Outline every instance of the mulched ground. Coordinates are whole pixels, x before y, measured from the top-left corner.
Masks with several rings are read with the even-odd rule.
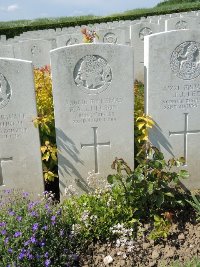
[[[119,239],[112,243],[98,244],[91,244],[82,254],[80,258],[80,267],[98,267],[105,266],[120,267],[125,266],[129,267],[144,266],[170,266],[171,261],[178,260],[182,264],[196,257],[200,259],[200,222],[196,221],[195,213],[189,209],[185,211],[180,211],[178,214],[174,215],[173,223],[168,238],[155,241],[146,239],[151,228],[148,224],[144,225],[143,232],[136,240],[131,240]]]

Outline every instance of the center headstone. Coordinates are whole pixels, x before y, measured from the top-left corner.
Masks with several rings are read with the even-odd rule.
[[[107,44],[82,44],[62,48],[51,51],[51,58],[55,112],[56,131],[58,151],[60,190],[62,195],[71,186],[75,188],[78,193],[87,192],[91,189],[90,173],[92,173],[93,184],[104,186],[104,181],[108,174],[112,173],[111,165],[116,156],[122,158],[133,168],[134,149],[133,138],[133,65],[132,49],[127,46]]]
[[[163,33],[152,35],[145,38],[145,51],[146,81],[146,113],[152,116],[156,124],[150,133],[150,140],[156,147],[160,148],[167,158],[178,157],[185,157],[185,164],[184,168],[188,170],[190,174],[190,178],[184,181],[185,185],[191,189],[200,188],[200,167],[199,163],[200,159],[200,71],[200,33],[197,31],[183,30]]]

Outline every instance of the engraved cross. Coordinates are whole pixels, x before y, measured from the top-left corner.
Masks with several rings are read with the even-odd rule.
[[[11,161],[14,159],[11,157],[7,158],[0,158],[0,186],[3,186],[4,185],[3,176],[2,167],[2,163],[6,161]]]
[[[170,132],[169,130],[169,136],[176,135],[183,135],[184,137],[184,154],[185,162],[184,166],[188,165],[187,164],[187,156],[188,142],[187,138],[188,134],[200,134],[200,130],[188,130],[188,113],[184,113],[185,117],[184,130],[182,131],[174,132]]]
[[[98,147],[103,146],[110,146],[110,141],[102,143],[99,143],[98,140],[97,135],[97,131],[98,127],[92,127],[94,135],[94,143],[88,144],[81,144],[81,150],[84,147],[94,147],[95,164],[95,173],[99,173],[98,157]]]

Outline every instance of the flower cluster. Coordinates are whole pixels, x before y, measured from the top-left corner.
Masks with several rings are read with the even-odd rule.
[[[99,39],[99,37],[96,32],[92,30],[88,30],[87,28],[83,28],[82,30],[81,28],[81,33],[82,33],[84,37],[83,42],[86,43],[93,43],[96,38]]]
[[[72,251],[72,247],[70,241],[69,230],[70,226],[67,221],[64,221],[62,211],[62,206],[54,204],[46,191],[45,194],[46,198],[39,200],[34,200],[28,197],[28,193],[24,193],[20,196],[14,196],[15,192],[11,191],[12,192],[6,192],[7,196],[4,199],[0,200],[0,258],[1,266],[74,266],[75,259],[77,262],[77,256]]]

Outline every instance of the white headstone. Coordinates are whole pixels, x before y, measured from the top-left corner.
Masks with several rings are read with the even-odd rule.
[[[29,60],[33,62],[34,67],[42,67],[50,64],[50,53],[49,53],[52,48],[51,44],[49,41],[45,40],[36,39],[34,40],[27,40],[19,42],[15,44],[14,43],[14,48],[15,58],[17,58],[25,60]]]
[[[83,42],[83,36],[81,32],[78,34],[63,34],[56,37],[57,48],[58,47],[68,46],[70,45],[79,44]]]
[[[101,43],[118,44],[126,44],[126,37],[125,28],[114,28],[112,29],[106,29],[97,31],[97,32],[99,36],[99,42]]]
[[[66,188],[72,185],[80,193],[90,189],[87,178],[92,171],[96,184],[102,185],[108,174],[112,173],[111,165],[116,156],[122,158],[133,168],[133,151],[134,149],[133,140],[133,62],[132,49],[128,46],[105,44],[82,44],[56,49],[51,52],[51,59],[55,113],[57,143],[58,149],[59,174],[61,195],[63,195]]]
[[[184,16],[186,17],[172,18],[165,21],[165,29],[166,31],[177,30],[187,29],[191,29],[195,30],[199,28],[200,24],[199,24],[200,22],[198,17],[194,17]]]
[[[144,36],[153,34],[160,31],[160,26],[157,24],[150,23],[146,23],[142,22],[131,26],[131,45],[133,46],[134,54],[134,78],[142,82],[144,82]]]
[[[22,189],[36,194],[40,194],[44,191],[42,170],[39,135],[38,129],[33,126],[33,121],[37,116],[33,76],[33,71],[31,62],[12,59],[0,58],[0,191],[6,189]]]
[[[0,45],[0,57],[13,58],[14,58],[14,53],[12,45]]]
[[[199,175],[200,171],[200,119],[199,121],[200,113],[200,32],[196,31],[183,30],[181,31],[174,31],[152,35],[145,38],[145,64],[147,72],[146,83],[146,113],[152,116],[156,124],[150,133],[150,141],[163,152],[167,159],[174,157],[185,157],[186,163],[185,167],[191,175],[189,180],[184,182],[190,189],[200,188],[200,179]]]

